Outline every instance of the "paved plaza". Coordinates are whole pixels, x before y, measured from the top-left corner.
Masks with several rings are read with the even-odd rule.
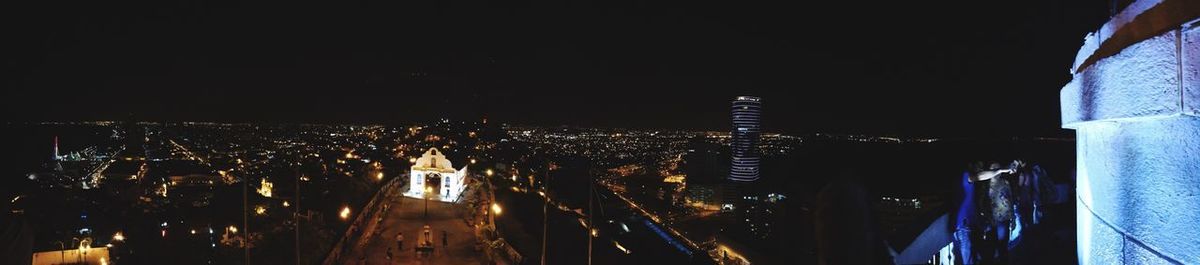
[[[349,264],[486,264],[484,254],[475,250],[475,241],[473,229],[466,224],[453,204],[432,200],[428,201],[428,218],[425,217],[426,202],[424,200],[400,196],[396,196],[389,199],[390,207],[380,224],[373,233],[362,241],[358,247],[351,251],[344,261]],[[422,227],[428,224],[431,229],[433,248],[432,254],[419,255],[414,248],[421,237]],[[404,234],[403,250],[397,249],[396,236],[400,231]],[[447,247],[443,247],[443,230],[448,237]],[[386,258],[389,246],[393,254],[391,259]]]

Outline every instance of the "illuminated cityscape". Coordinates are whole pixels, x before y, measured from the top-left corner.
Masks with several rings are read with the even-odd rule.
[[[307,264],[700,264],[704,265],[849,264],[1200,264],[1200,96],[1200,3],[1184,0],[996,2],[815,2],[619,1],[561,2],[427,2],[283,3],[249,2],[26,3],[16,13],[4,93],[4,167],[0,167],[0,264]]]

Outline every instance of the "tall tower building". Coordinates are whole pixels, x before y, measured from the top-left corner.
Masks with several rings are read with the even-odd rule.
[[[760,135],[760,121],[761,103],[760,98],[752,96],[738,96],[732,103],[731,158],[732,156],[729,179],[736,182],[752,182],[758,180],[760,159],[759,149]]]
[[[57,161],[61,159],[59,151],[59,144],[58,137],[56,136],[54,137],[53,154],[53,158],[56,162]]]
[[[760,138],[761,132],[760,119],[762,103],[760,97],[748,96],[738,96],[732,103],[731,160],[728,181],[723,190],[724,203],[722,207],[722,211],[733,211],[738,224],[738,229],[747,232],[757,240],[766,240],[770,233],[771,212],[763,202],[764,198],[757,183],[760,177]]]

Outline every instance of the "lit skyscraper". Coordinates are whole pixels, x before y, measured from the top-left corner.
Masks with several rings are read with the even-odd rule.
[[[756,181],[759,177],[759,171],[760,157],[759,153],[760,129],[760,119],[761,105],[760,98],[752,96],[738,96],[732,103],[732,124],[731,141],[732,158],[729,179],[738,182],[747,182]]]

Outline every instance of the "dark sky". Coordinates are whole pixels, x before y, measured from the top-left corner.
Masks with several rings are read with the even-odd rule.
[[[645,0],[468,0],[322,1],[29,1],[33,6],[7,8],[4,98],[6,121],[123,119],[168,120],[304,122],[396,122],[487,116],[493,121],[517,124],[679,128],[728,130],[730,98],[744,93],[763,96],[767,130],[800,133],[816,131],[929,135],[1065,135],[1059,128],[1058,91],[1069,79],[1068,70],[1085,34],[1105,22],[1109,7],[1101,0],[975,1],[811,1]]]

